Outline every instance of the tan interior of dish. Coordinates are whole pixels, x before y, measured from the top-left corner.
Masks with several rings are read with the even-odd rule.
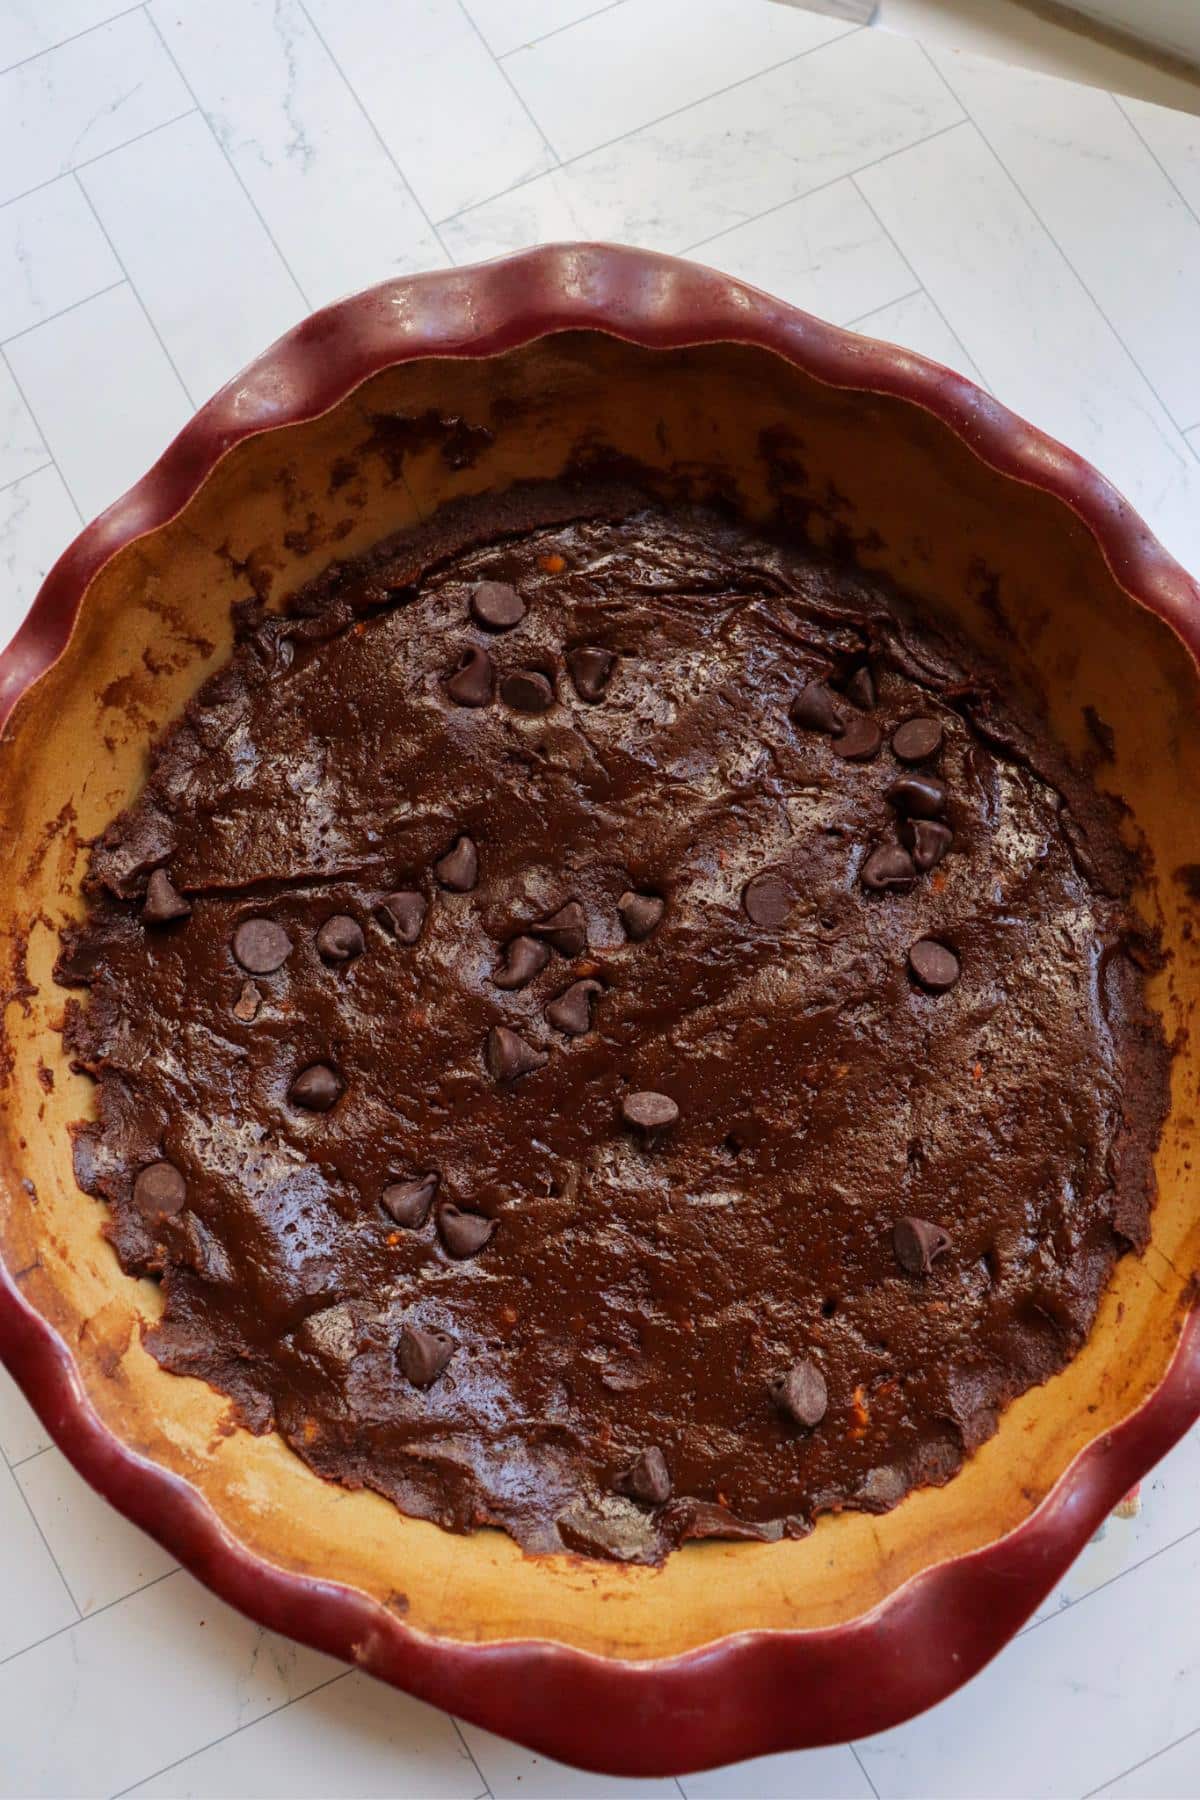
[[[1026,679],[1037,668],[1058,736],[1080,754],[1088,748],[1085,700],[1114,728],[1116,761],[1101,777],[1126,798],[1162,872],[1141,899],[1174,955],[1152,990],[1172,1033],[1188,1028],[1200,971],[1187,897],[1172,872],[1186,858],[1200,776],[1196,669],[1174,634],[1123,595],[1090,537],[1058,502],[991,471],[940,423],[907,401],[827,388],[762,350],[725,345],[655,353],[579,332],[489,360],[429,360],[383,372],[321,419],[265,433],[233,450],[178,519],[122,550],[94,581],[65,654],[22,700],[0,748],[0,919],[28,937],[29,992],[6,1007],[13,1068],[0,1093],[0,1250],[26,1296],[68,1343],[91,1403],[115,1436],[199,1489],[230,1532],[270,1563],[352,1585],[395,1607],[406,1596],[408,1625],[460,1640],[548,1637],[627,1659],[666,1656],[740,1629],[823,1626],[863,1614],[919,1569],[993,1541],[1027,1516],[1082,1446],[1132,1411],[1161,1378],[1178,1337],[1182,1296],[1200,1250],[1200,1216],[1190,1172],[1197,1065],[1186,1053],[1175,1062],[1175,1103],[1159,1159],[1160,1194],[1149,1252],[1122,1260],[1089,1345],[1063,1374],[1012,1406],[998,1434],[946,1488],[915,1493],[889,1516],[828,1518],[806,1542],[691,1545],[657,1571],[526,1555],[496,1531],[464,1539],[402,1516],[380,1498],[323,1484],[277,1439],[227,1431],[227,1402],[199,1382],[165,1375],[142,1349],[137,1324],[155,1315],[158,1289],[123,1276],[100,1232],[103,1210],[74,1185],[66,1126],[90,1111],[92,1088],[64,1063],[58,1032],[66,996],[50,980],[58,926],[78,910],[85,840],[108,820],[143,780],[147,743],[230,647],[229,604],[247,592],[245,566],[272,573],[275,599],[335,557],[361,549],[453,496],[558,473],[581,444],[613,447],[703,489],[712,466],[732,475],[749,514],[769,503],[759,433],[774,425],[794,435],[791,487],[809,502],[817,535],[836,523],[870,539],[864,558],[898,576]],[[409,459],[400,480],[371,449],[371,415],[433,410],[492,428],[495,443],[458,471],[433,446]]]

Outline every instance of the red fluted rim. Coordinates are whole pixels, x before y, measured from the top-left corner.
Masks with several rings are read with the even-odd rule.
[[[870,1614],[839,1627],[807,1632],[742,1632],[680,1657],[632,1664],[533,1639],[479,1646],[428,1638],[361,1593],[275,1568],[229,1537],[207,1503],[178,1478],[136,1456],[101,1423],[84,1396],[70,1352],[0,1267],[0,1353],[63,1451],[94,1486],[216,1592],[252,1617],[545,1754],[613,1774],[656,1775],[866,1735],[899,1722],[953,1692],[1005,1644],[1082,1548],[1104,1516],[1200,1416],[1200,1314],[1188,1315],[1167,1376],[1139,1410],[1083,1451],[1028,1520],[997,1543],[921,1573]],[[0,721],[64,648],[88,584],[117,550],[178,514],[221,458],[246,437],[318,416],[384,367],[425,356],[490,356],[564,329],[594,329],[650,349],[729,341],[764,347],[832,386],[897,395],[935,415],[998,473],[1055,495],[1091,530],[1117,581],[1132,600],[1166,620],[1200,663],[1200,589],[1098,471],[957,375],[915,354],[837,329],[721,274],[677,259],[616,246],[550,245],[480,266],[394,280],[317,312],[277,342],[202,408],[139,483],[82,532],[51,570],[24,624],[0,661]]]

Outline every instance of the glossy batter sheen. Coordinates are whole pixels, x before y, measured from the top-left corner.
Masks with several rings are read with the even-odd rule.
[[[458,518],[326,577],[277,618],[246,607],[239,649],[160,744],[146,790],[95,846],[90,921],[65,944],[60,978],[91,988],[68,1012],[68,1043],[99,1082],[99,1119],[76,1133],[79,1183],[111,1204],[109,1233],[126,1270],[161,1274],[167,1311],[148,1342],[161,1364],[224,1390],[252,1430],[277,1427],[315,1470],[457,1530],[493,1522],[527,1546],[653,1561],[686,1536],[802,1533],[823,1508],[890,1508],[912,1485],[949,1478],[1009,1400],[1062,1365],[1084,1339],[1116,1256],[1145,1239],[1167,1056],[1141,987],[1146,950],[1127,910],[1131,865],[1096,794],[882,584],[697,513],[617,512],[557,493]]]

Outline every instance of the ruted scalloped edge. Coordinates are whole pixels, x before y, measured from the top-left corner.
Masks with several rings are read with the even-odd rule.
[[[1200,1417],[1200,1312],[1187,1314],[1167,1375],[1139,1410],[1083,1450],[1030,1518],[995,1544],[921,1572],[869,1614],[842,1626],[813,1631],[738,1633],[673,1659],[630,1663],[535,1639],[477,1646],[425,1636],[364,1594],[278,1569],[229,1536],[206,1501],[177,1477],[135,1455],[94,1414],[65,1343],[26,1302],[0,1264],[0,1354],[59,1446],[92,1485],[224,1599],[253,1618],[546,1755],[616,1775],[667,1775],[779,1751],[845,1741],[893,1726],[952,1693],[1005,1644],[1065,1570],[1112,1507]],[[1086,462],[991,399],[969,381],[913,353],[840,330],[710,269],[630,248],[585,244],[548,246],[475,267],[398,279],[323,309],[288,333],[202,407],[140,482],[83,531],[50,571],[26,620],[0,661],[0,723],[64,648],[90,582],[117,550],[176,516],[227,452],[250,435],[319,416],[380,369],[418,357],[494,355],[558,330],[589,328],[653,349],[730,340],[766,348],[833,386],[892,394],[932,412],[998,473],[1055,495],[1089,528],[1125,594],[1168,622],[1200,664],[1200,590],[1113,486]]]

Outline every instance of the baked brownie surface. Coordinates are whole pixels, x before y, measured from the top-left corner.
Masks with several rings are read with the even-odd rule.
[[[275,617],[247,607],[236,652],[158,744],[145,790],[93,848],[89,918],[66,937],[59,978],[91,989],[68,1008],[67,1042],[98,1083],[98,1115],[75,1134],[79,1184],[110,1203],[107,1229],[125,1270],[162,1277],[166,1312],[148,1342],[159,1362],[226,1392],[250,1430],[277,1428],[316,1471],[456,1530],[496,1523],[526,1546],[653,1561],[688,1536],[802,1533],[823,1508],[888,1509],[912,1486],[949,1478],[1014,1396],[1058,1370],[1084,1340],[1117,1255],[1145,1240],[1168,1072],[1161,1031],[1143,996],[1130,859],[1094,789],[978,670],[882,582],[702,512],[618,508],[539,495],[468,509],[320,579]]]

